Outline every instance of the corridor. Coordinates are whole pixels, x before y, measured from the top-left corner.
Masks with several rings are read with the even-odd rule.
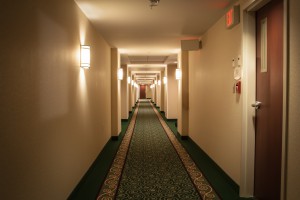
[[[132,120],[120,146],[114,162],[111,167],[103,184],[97,199],[104,199],[108,198],[125,199],[194,199],[207,199],[219,199],[217,195],[193,161],[189,157],[187,153],[175,137],[174,133],[170,130],[165,122],[155,108],[150,105],[149,100],[140,100],[134,113]],[[122,160],[126,163],[120,162]]]
[[[0,199],[45,200],[85,200],[106,199],[105,194],[116,199],[223,199],[298,200],[300,195],[299,181],[300,177],[299,136],[300,101],[299,12],[300,1],[294,0],[72,0],[29,0],[17,1],[0,1],[0,103]]]

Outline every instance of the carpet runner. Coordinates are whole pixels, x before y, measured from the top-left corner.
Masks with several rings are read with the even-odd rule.
[[[133,115],[132,119],[125,135],[117,153],[107,177],[100,190],[97,200],[118,199],[188,199],[218,200],[220,198],[207,181],[201,172],[187,153],[158,112],[149,101],[140,101]]]

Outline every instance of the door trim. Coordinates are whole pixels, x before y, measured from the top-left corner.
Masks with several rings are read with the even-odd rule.
[[[255,128],[254,124],[255,110],[251,105],[256,99],[256,24],[255,11],[262,7],[262,6],[266,4],[271,0],[246,0],[241,3],[242,21],[243,25],[242,30],[242,39],[243,37],[242,45],[243,53],[242,82],[243,80],[242,89],[242,97],[243,101],[242,106],[242,136],[241,159],[240,186],[240,197],[252,197],[254,192],[254,171],[255,149]],[[282,162],[281,195],[281,199],[284,199],[286,191],[285,187],[286,183],[286,141],[287,133],[286,129],[287,119],[287,62],[287,44],[288,46],[287,29],[288,25],[287,20],[287,8],[288,0],[284,0],[284,20],[283,24],[284,30],[283,59],[284,57],[283,70],[283,102],[282,147]]]

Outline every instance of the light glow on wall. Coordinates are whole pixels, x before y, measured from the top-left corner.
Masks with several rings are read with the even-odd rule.
[[[80,63],[80,67],[84,68],[85,69],[89,69],[90,67],[90,46],[86,45],[81,45]]]
[[[176,71],[175,75],[176,79],[177,80],[181,80],[182,76],[182,72],[180,68],[177,68]]]
[[[119,68],[117,72],[118,80],[123,80],[123,68]]]
[[[129,75],[127,78],[128,85],[129,84],[131,83],[131,79]]]
[[[157,84],[158,82],[158,85],[161,85],[161,80],[158,80]]]
[[[166,84],[167,84],[167,77],[163,77],[163,83]]]

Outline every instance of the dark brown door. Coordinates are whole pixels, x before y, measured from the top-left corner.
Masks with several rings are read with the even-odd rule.
[[[256,111],[256,123],[255,156],[255,185],[254,196],[260,200],[280,200],[281,168],[282,133],[282,118],[283,96],[283,4],[282,0],[273,0],[257,12],[256,22],[257,26],[257,50],[256,95],[257,102],[261,102],[261,106]]]
[[[140,99],[146,99],[146,90],[145,92],[146,86],[144,85],[140,85]]]

